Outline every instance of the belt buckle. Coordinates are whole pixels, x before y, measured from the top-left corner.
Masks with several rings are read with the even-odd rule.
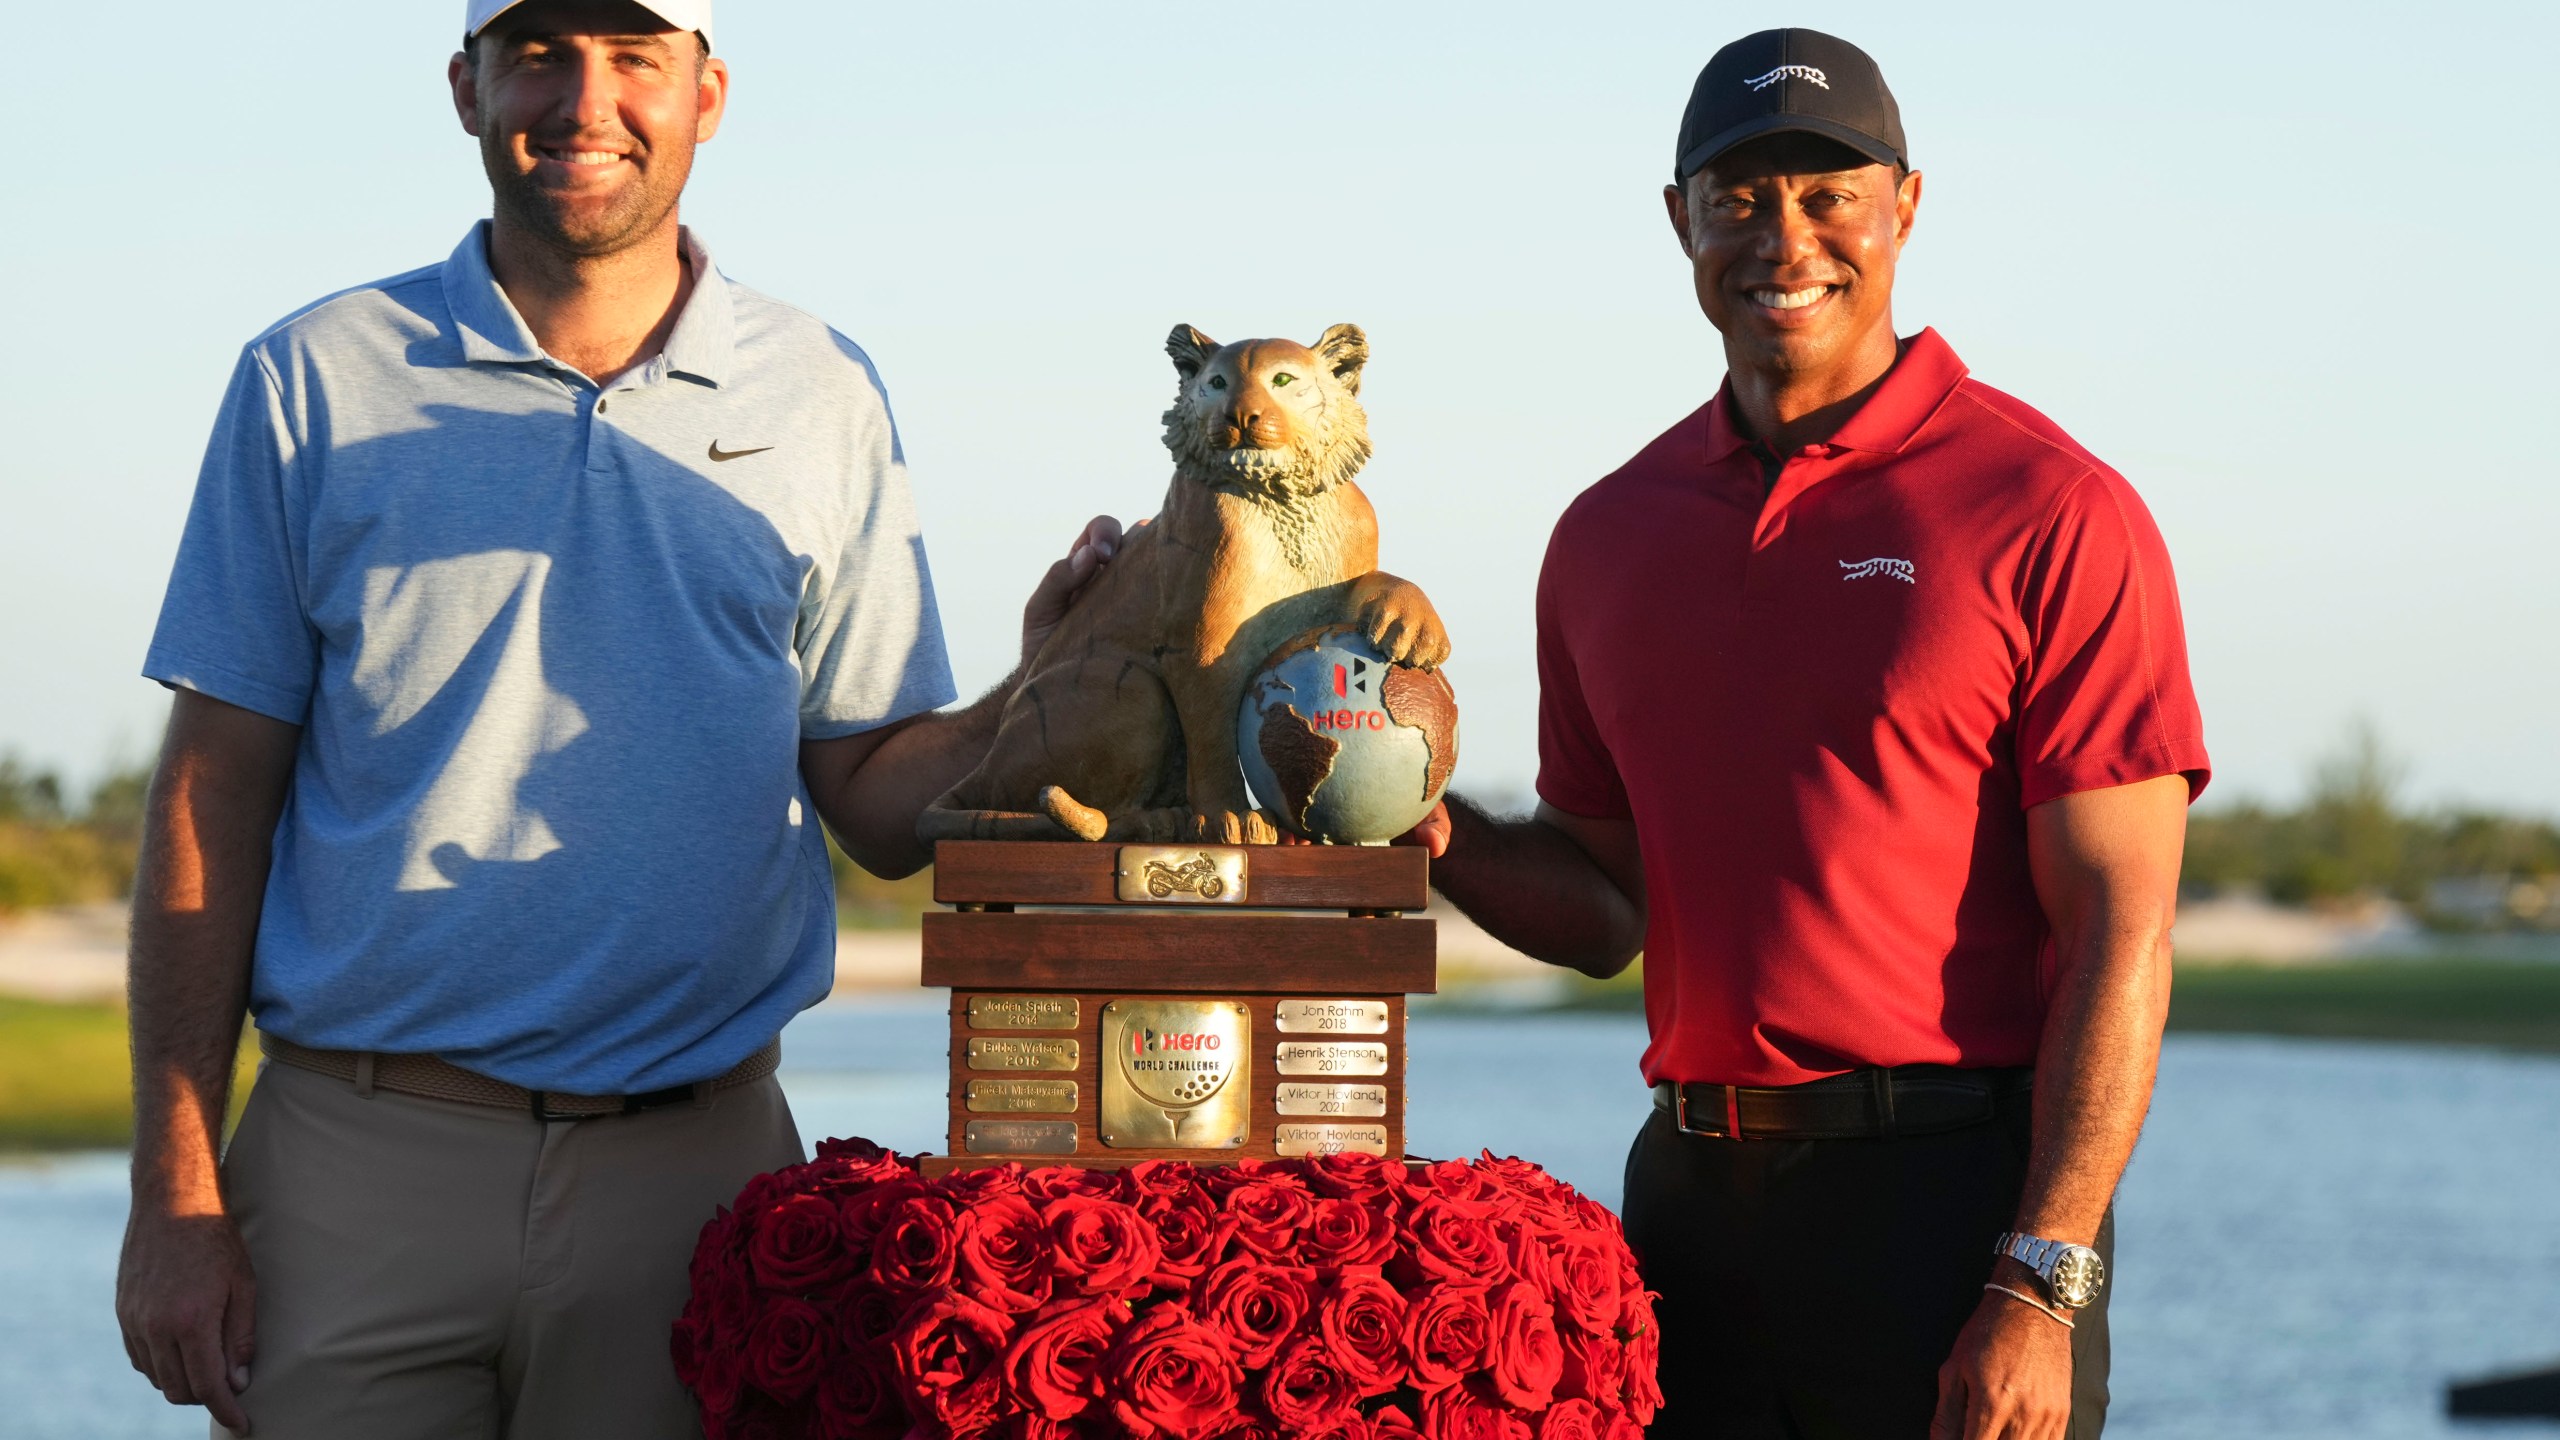
[[[1687,1082],[1673,1082],[1675,1131],[1707,1138],[1726,1138],[1738,1141],[1743,1139],[1738,1110],[1738,1086],[1720,1085],[1716,1087],[1724,1093],[1726,1130],[1719,1132],[1704,1131],[1691,1126],[1688,1117],[1688,1096],[1689,1086]]]
[[[589,1111],[555,1111],[550,1108],[550,1091],[535,1089],[529,1091],[531,1115],[539,1122],[546,1123],[582,1120],[593,1116],[597,1112]]]

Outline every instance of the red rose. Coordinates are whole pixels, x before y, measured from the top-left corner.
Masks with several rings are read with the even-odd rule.
[[[1536,1440],[1606,1440],[1606,1421],[1602,1412],[1588,1401],[1580,1399],[1566,1399],[1557,1402],[1546,1411],[1539,1424]]]
[[[1313,1214],[1312,1200],[1301,1180],[1285,1173],[1267,1172],[1226,1192],[1221,1209],[1236,1222],[1235,1243],[1268,1260],[1287,1261],[1297,1257],[1299,1234]]]
[[[1323,1298],[1317,1310],[1318,1329],[1336,1363],[1362,1396],[1382,1394],[1402,1383],[1407,1371],[1403,1339],[1408,1308],[1405,1297],[1374,1273],[1342,1276]]]
[[[1070,1425],[1050,1419],[1035,1412],[1022,1412],[1012,1415],[994,1429],[985,1433],[995,1440],[1079,1440],[1079,1432]]]
[[[841,1277],[864,1257],[847,1253],[842,1245],[838,1208],[832,1201],[804,1192],[786,1197],[758,1217],[748,1249],[756,1281],[767,1289],[797,1294],[817,1290]]]
[[[871,1185],[917,1175],[913,1161],[865,1139],[824,1139],[818,1144],[816,1157],[807,1168],[827,1173],[830,1185],[846,1188]]]
[[[1044,1167],[1027,1172],[1023,1186],[1024,1192],[1036,1202],[1046,1202],[1070,1196],[1083,1196],[1115,1200],[1121,1198],[1124,1183],[1116,1171],[1062,1165]]]
[[[855,1360],[839,1357],[819,1380],[816,1390],[816,1409],[823,1432],[832,1440],[901,1440],[911,1426],[885,1351],[874,1361]]]
[[[1150,1280],[1154,1286],[1183,1292],[1221,1258],[1234,1229],[1234,1221],[1223,1214],[1205,1192],[1196,1186],[1173,1195],[1143,1193],[1137,1207],[1154,1227],[1159,1245],[1159,1260]]]
[[[1422,1440],[1421,1426],[1401,1408],[1396,1406],[1386,1406],[1370,1417],[1371,1431],[1370,1440]]]
[[[1274,1425],[1259,1417],[1249,1414],[1239,1413],[1222,1429],[1216,1431],[1211,1440],[1298,1440],[1291,1432],[1277,1429]]]
[[[1194,1287],[1193,1305],[1201,1321],[1222,1339],[1240,1364],[1254,1369],[1267,1364],[1312,1308],[1313,1272],[1302,1268],[1270,1264],[1249,1256],[1239,1256],[1220,1265]]]
[[[743,1267],[725,1264],[698,1276],[686,1314],[696,1317],[702,1344],[741,1345],[758,1309],[749,1275]]]
[[[779,1401],[791,1402],[807,1394],[828,1362],[829,1336],[826,1320],[815,1307],[795,1298],[785,1296],[768,1299],[749,1333],[745,1354],[747,1376],[758,1388]]]
[[[1403,1162],[1374,1155],[1355,1153],[1337,1153],[1310,1158],[1302,1163],[1302,1174],[1310,1189],[1319,1196],[1366,1201],[1387,1199],[1403,1191],[1406,1168]]]
[[[1141,1440],[1162,1436],[1175,1440],[1195,1440],[1213,1433],[1232,1419],[1243,1375],[1220,1338],[1177,1308],[1166,1306],[1150,1311],[1122,1333],[1105,1365],[1113,1417]]]
[[[1404,1340],[1410,1380],[1416,1389],[1427,1393],[1456,1383],[1483,1364],[1492,1339],[1493,1326],[1487,1292],[1479,1287],[1451,1284],[1425,1286],[1410,1297]]]
[[[1040,1214],[1048,1247],[1047,1264],[1060,1281],[1087,1295],[1115,1296],[1142,1286],[1159,1261],[1160,1251],[1154,1226],[1132,1206],[1119,1201],[1072,1194],[1046,1202]]]
[[[998,1311],[953,1293],[920,1300],[906,1317],[890,1348],[910,1406],[921,1405],[928,1416],[947,1430],[982,1429],[992,1419],[1000,1394],[1000,1363],[1012,1334],[1012,1320]]]
[[[1319,1336],[1299,1336],[1279,1352],[1263,1375],[1260,1391],[1265,1410],[1285,1433],[1297,1434],[1349,1412],[1358,1397],[1357,1387],[1338,1365]]]
[[[1660,1332],[1653,1316],[1650,1293],[1639,1290],[1633,1293],[1633,1299],[1640,1303],[1630,1305],[1628,1313],[1636,1315],[1636,1323],[1629,1329],[1624,1350],[1624,1389],[1627,1409],[1633,1413],[1639,1425],[1650,1425],[1663,1400],[1658,1384]]]
[[[1573,1334],[1563,1336],[1563,1363],[1556,1391],[1561,1396],[1588,1399],[1605,1408],[1622,1404],[1627,1366],[1625,1351],[1616,1339]]]
[[[1498,1201],[1501,1192],[1491,1179],[1465,1161],[1449,1160],[1410,1168],[1405,1178],[1405,1189],[1418,1196],[1431,1196],[1482,1212]]]
[[[1487,1369],[1498,1398],[1515,1408],[1535,1412],[1551,1403],[1563,1366],[1562,1344],[1554,1323],[1553,1306],[1537,1288],[1523,1281],[1505,1286],[1495,1297],[1493,1339]]]
[[[1433,1392],[1424,1399],[1424,1433],[1428,1440],[1532,1440],[1532,1432],[1527,1424],[1501,1407],[1477,1395],[1464,1386],[1452,1386]]]
[[[1184,1162],[1149,1160],[1124,1168],[1121,1173],[1122,1197],[1144,1209],[1148,1200],[1178,1197],[1200,1192],[1203,1188],[1193,1165]]]
[[[1560,1318],[1584,1333],[1596,1336],[1613,1334],[1623,1308],[1618,1258],[1601,1237],[1567,1231],[1542,1236],[1545,1287],[1555,1300]]]
[[[728,1416],[718,1430],[707,1432],[707,1440],[787,1440],[802,1428],[795,1420],[766,1402],[759,1401],[742,1407]]]
[[[1309,1221],[1299,1237],[1301,1257],[1321,1269],[1382,1265],[1394,1252],[1397,1226],[1382,1202],[1337,1198],[1320,1198],[1314,1201]]]
[[[908,1198],[929,1193],[922,1179],[910,1176],[894,1179],[859,1191],[849,1192],[837,1197],[842,1242],[850,1254],[867,1258],[873,1254],[878,1234],[901,1203]]]
[[[947,1285],[952,1280],[957,1254],[957,1218],[951,1205],[934,1196],[915,1193],[900,1200],[888,1212],[871,1247],[872,1275],[883,1283],[910,1291],[929,1290]]]
[[[700,1410],[705,1416],[724,1415],[736,1409],[740,1402],[745,1381],[744,1349],[742,1344],[703,1344],[696,1348],[691,1372],[679,1370],[679,1379],[695,1394]]]
[[[1645,1426],[1623,1412],[1609,1412],[1605,1440],[1645,1440]]]
[[[1064,1421],[1083,1413],[1104,1396],[1101,1367],[1129,1311],[1124,1303],[1096,1300],[1062,1303],[1045,1310],[1016,1333],[1003,1358],[1003,1375],[1008,1398],[1052,1420]]]
[[[1512,1271],[1509,1250],[1482,1211],[1435,1195],[1415,1205],[1409,1215],[1398,1265],[1419,1280],[1455,1282],[1488,1287],[1510,1278]]]
[[[949,1173],[933,1184],[933,1191],[962,1211],[979,1203],[1004,1196],[1022,1194],[1026,1175],[1024,1168],[1016,1161],[1003,1164]]]
[[[879,1347],[888,1343],[903,1322],[908,1300],[897,1292],[867,1280],[858,1279],[836,1289],[831,1299],[831,1308],[851,1348],[858,1349]]]
[[[960,1290],[981,1302],[1011,1314],[1027,1314],[1049,1301],[1052,1285],[1048,1267],[1050,1249],[1039,1213],[1017,1193],[978,1201],[959,1213],[955,1281]]]
[[[1199,1174],[1199,1183],[1221,1202],[1234,1189],[1275,1175],[1296,1178],[1298,1162],[1247,1158],[1228,1165],[1205,1167]]]

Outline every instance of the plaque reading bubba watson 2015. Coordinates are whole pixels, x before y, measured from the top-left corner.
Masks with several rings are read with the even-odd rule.
[[[968,1040],[966,1051],[967,1068],[978,1071],[1070,1072],[1076,1069],[1080,1058],[1080,1043],[1075,1039],[1051,1038],[993,1038],[979,1037]]]
[[[1281,1033],[1320,1033],[1366,1035],[1385,1034],[1389,1024],[1389,1007],[1385,1000],[1293,999],[1280,1000],[1276,1006],[1275,1025]]]
[[[965,1100],[968,1111],[983,1113],[1048,1113],[1071,1114],[1076,1110],[1079,1097],[1078,1083],[1073,1080],[1033,1079],[973,1079],[966,1084]]]
[[[1351,1117],[1384,1117],[1389,1093],[1383,1084],[1341,1084],[1284,1080],[1275,1086],[1274,1109],[1282,1116]]]
[[[1387,1073],[1388,1049],[1384,1042],[1284,1041],[1279,1044],[1277,1052],[1277,1073],[1287,1076],[1378,1076]]]
[[[1074,996],[999,996],[979,995],[968,998],[967,1017],[969,1028],[980,1030],[1053,1030],[1078,1028],[1081,1002]]]
[[[1275,1128],[1275,1150],[1282,1157],[1295,1157],[1347,1153],[1382,1155],[1386,1153],[1388,1139],[1385,1127],[1378,1125],[1346,1125],[1283,1123]]]
[[[1144,1001],[1114,1000],[1102,1007],[1099,1133],[1103,1145],[1122,1148],[1233,1148],[1245,1143],[1250,1126],[1250,1012],[1239,1002],[1184,1000]]]
[[[968,1122],[964,1136],[965,1149],[972,1154],[1011,1154],[1066,1155],[1075,1153],[1077,1146],[1077,1124],[1070,1120],[973,1120]]]

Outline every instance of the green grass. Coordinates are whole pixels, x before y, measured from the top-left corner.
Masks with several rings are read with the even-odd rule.
[[[109,1004],[64,1004],[0,996],[0,1151],[122,1147],[132,1142],[129,1054],[123,1010]],[[244,1041],[241,1066],[234,1079],[234,1112],[247,1091],[254,1065],[254,1048]]]
[[[2169,1027],[2174,1031],[2239,1033],[2479,1045],[2528,1051],[2560,1052],[2560,965],[2443,959],[2380,959],[2333,964],[2271,965],[2182,961],[2176,974]],[[1565,1006],[1574,1009],[1635,1009],[1641,1006],[1640,968],[1604,982],[1572,977]]]
[[[2183,963],[2174,982],[2170,1027],[2175,1030],[2451,1043],[2560,1053],[2560,965],[2446,959],[2382,960],[2289,966]]]

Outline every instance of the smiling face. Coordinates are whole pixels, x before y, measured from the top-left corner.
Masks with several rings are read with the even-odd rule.
[[[1700,308],[1723,335],[1730,365],[1767,374],[1802,378],[1854,363],[1859,354],[1892,341],[1891,296],[1897,258],[1910,233],[1922,183],[1917,172],[1897,179],[1894,167],[1872,163],[1835,142],[1803,133],[1781,133],[1738,147],[1666,194],[1673,222],[1691,259]]]
[[[658,233],[670,220],[690,171],[695,146],[715,134],[725,100],[727,68],[702,54],[698,36],[668,29],[664,21],[630,0],[531,0],[502,14],[450,68],[455,101],[466,131],[478,138],[500,216],[560,251],[586,257],[613,254]]]

